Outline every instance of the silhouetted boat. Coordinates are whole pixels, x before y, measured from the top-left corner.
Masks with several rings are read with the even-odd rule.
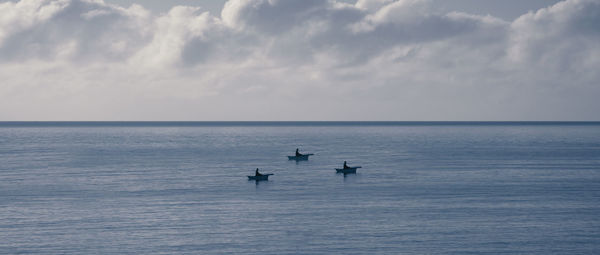
[[[263,175],[255,176],[248,176],[249,181],[250,180],[263,181],[268,181],[268,177],[274,174],[261,174]]]
[[[303,160],[307,160],[310,158],[308,157],[315,154],[302,154],[304,155],[296,156],[287,156],[289,160],[294,160],[298,161]]]
[[[342,168],[343,169],[336,168],[336,172],[339,173],[349,174],[356,173],[356,170],[359,168],[361,168],[361,166],[356,166],[358,167],[354,167]]]

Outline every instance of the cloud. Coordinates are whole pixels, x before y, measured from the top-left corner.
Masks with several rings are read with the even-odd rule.
[[[594,74],[593,69],[597,69],[600,65],[600,44],[597,43],[600,39],[600,2],[592,0],[575,0],[564,2],[523,15],[512,23],[511,28],[509,52],[512,61],[543,67],[550,71],[562,73],[577,73],[581,70],[583,74]]]
[[[143,41],[144,35],[140,27],[148,17],[148,12],[141,7],[134,5],[127,9],[116,6],[111,6],[99,1],[50,1],[24,0],[16,3],[8,2],[0,5],[0,10],[5,18],[1,21],[0,38],[0,54],[2,61],[19,61],[29,59],[43,59],[54,60],[58,59],[83,60],[122,60],[127,58],[132,48]]]
[[[265,34],[278,34],[289,30],[299,26],[305,26],[305,22],[315,18],[325,13],[332,4],[332,2],[321,0],[287,1],[282,0],[234,0],[226,2],[221,14],[223,20],[229,27],[240,29],[252,29]]]
[[[440,13],[426,0],[358,0],[355,5],[329,0],[292,1],[276,0],[231,0],[226,2],[220,16],[215,16],[198,7],[176,6],[166,13],[154,14],[137,4],[127,7],[108,4],[100,0],[22,0],[0,4],[0,75],[4,81],[0,87],[0,119],[13,119],[250,119],[291,120],[295,119],[478,120],[527,119],[596,119],[598,88],[600,60],[599,36],[600,2],[593,0],[568,0],[524,15],[513,21],[461,12]]]
[[[154,28],[152,41],[142,47],[135,57],[135,64],[163,67],[166,65],[174,65],[180,63],[182,59],[190,56],[190,54],[183,54],[184,48],[188,46],[193,40],[204,41],[207,37],[206,33],[210,30],[214,20],[207,12],[200,13],[199,8],[179,6],[175,7],[165,15],[157,18],[153,24],[151,24]],[[210,50],[208,49],[201,49],[206,53]],[[201,54],[195,54],[197,57]]]

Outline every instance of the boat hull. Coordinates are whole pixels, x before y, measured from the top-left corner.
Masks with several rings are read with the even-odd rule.
[[[355,174],[357,169],[361,167],[350,167],[352,168],[348,168],[342,169],[336,168],[336,172],[338,173],[351,174]]]
[[[297,156],[287,156],[288,158],[288,160],[294,160],[298,161],[307,160],[310,158],[308,157],[315,154],[303,154],[305,155]]]
[[[247,176],[248,178],[248,180],[261,181],[268,181],[268,177],[273,174],[263,174],[265,175],[255,176]]]

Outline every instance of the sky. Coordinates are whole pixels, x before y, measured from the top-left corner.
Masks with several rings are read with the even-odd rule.
[[[0,121],[136,121],[140,120],[233,121],[375,120],[410,121],[600,120],[600,13],[600,0],[503,0],[345,0],[232,0],[226,1],[162,0],[32,0],[8,1],[0,1]]]

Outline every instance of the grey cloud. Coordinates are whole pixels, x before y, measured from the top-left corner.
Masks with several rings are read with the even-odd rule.
[[[143,43],[144,36],[138,29],[137,24],[134,19],[138,19],[142,17],[126,14],[128,10],[90,1],[46,1],[47,5],[56,5],[57,7],[50,17],[45,20],[34,25],[13,31],[0,43],[0,56],[3,61],[11,61],[21,59],[38,58],[50,60],[62,56],[73,60],[90,59],[123,60],[130,56],[131,48],[136,48],[139,43]],[[30,10],[20,10],[28,13],[43,12],[46,10],[33,4],[27,5],[23,4],[23,8],[30,8]],[[10,23],[3,25],[8,27],[16,25]],[[133,7],[132,11],[140,7]],[[143,12],[134,15],[143,15]]]
[[[257,37],[258,43],[268,44],[267,53],[274,59],[282,59],[285,63],[308,64],[315,60],[315,56],[324,53],[335,57],[335,65],[345,66],[363,64],[385,51],[398,45],[421,44],[476,33],[483,34],[490,29],[494,32],[487,37],[494,41],[500,32],[504,33],[508,23],[489,17],[481,17],[473,15],[443,14],[433,14],[425,13],[428,1],[419,0],[403,1],[407,3],[384,1],[376,1],[375,5],[361,1],[355,6],[345,5],[330,1],[229,1],[222,15],[226,24],[243,31],[248,30],[263,36],[262,40]],[[411,13],[416,5],[421,10],[415,14]],[[373,6],[378,6],[381,10],[373,14]],[[356,27],[362,26],[368,28],[356,31]],[[363,5],[372,9],[362,9]]]
[[[40,58],[51,59],[62,52],[68,51],[72,59],[84,59],[91,62],[95,59],[125,60],[133,55],[143,55],[141,62],[159,62],[170,64],[180,62],[188,66],[213,61],[238,60],[258,55],[287,64],[304,65],[314,63],[316,56],[325,54],[334,58],[332,64],[342,66],[363,64],[387,50],[400,45],[421,44],[490,30],[487,19],[472,15],[439,15],[433,14],[413,15],[408,18],[393,18],[409,12],[413,5],[422,5],[428,1],[412,0],[410,5],[400,6],[394,1],[380,7],[386,10],[382,18],[373,17],[383,11],[374,14],[355,6],[322,0],[300,1],[235,0],[229,1],[223,11],[222,20],[207,13],[199,13],[190,9],[174,9],[168,14],[158,17],[155,21],[139,21],[140,17],[128,15],[126,10],[100,3],[77,0],[72,0],[45,22],[13,34],[1,45],[0,52],[5,60],[20,58]],[[370,29],[363,31],[353,31],[353,26],[369,22]],[[150,33],[143,33],[144,26],[154,28]]]
[[[229,25],[245,29],[254,29],[260,32],[271,35],[286,32],[294,27],[304,25],[306,20],[309,20],[329,6],[330,2],[326,0],[308,0],[298,1],[276,0],[231,0],[226,3],[222,12],[222,16],[225,22]]]
[[[414,0],[408,4],[400,5],[396,2],[387,2],[383,1],[377,4],[382,6],[380,12],[374,13],[352,6],[337,6],[331,1],[325,8],[312,12],[310,16],[305,17],[303,26],[297,26],[279,34],[272,46],[272,54],[286,58],[312,60],[312,55],[324,52],[335,55],[341,65],[356,64],[361,64],[389,49],[401,45],[420,44],[475,34],[479,35],[478,39],[483,40],[486,33],[488,40],[495,40],[499,37],[505,36],[508,23],[495,18],[472,15],[422,13],[412,14],[406,17],[398,18],[412,11],[414,6],[424,10],[419,11],[425,13],[428,1]],[[292,8],[286,16],[298,16]],[[367,29],[355,31],[361,25],[369,27]],[[248,16],[254,17],[259,15],[255,14],[238,15],[241,17]],[[253,20],[245,20],[243,24],[252,24]],[[253,8],[240,11],[252,12]]]

